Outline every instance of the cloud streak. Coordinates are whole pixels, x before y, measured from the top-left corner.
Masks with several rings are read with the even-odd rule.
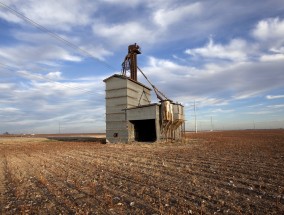
[[[280,99],[284,98],[284,95],[267,95],[266,98],[270,100],[273,99]]]
[[[122,1],[112,0],[100,0],[95,2],[88,0],[64,0],[60,1],[48,0],[43,2],[32,0],[22,2],[17,0],[3,2],[69,41],[93,55],[97,61],[42,32],[11,14],[6,9],[0,8],[1,29],[0,54],[0,62],[14,69],[0,68],[0,88],[1,114],[0,132],[8,130],[22,132],[57,132],[59,120],[67,132],[104,130],[104,84],[102,80],[120,70],[121,64],[126,54],[128,45],[137,42],[142,48],[142,54],[138,56],[139,66],[155,85],[170,98],[185,105],[188,123],[191,119],[193,100],[197,104],[199,113],[205,117],[212,115],[219,121],[252,120],[262,121],[263,116],[271,120],[283,118],[284,42],[284,6],[281,0],[262,1],[257,4],[252,1],[241,2],[235,1],[214,2],[207,0],[194,3],[182,0],[155,1],[147,0]],[[139,80],[143,81],[143,77],[139,74]]]

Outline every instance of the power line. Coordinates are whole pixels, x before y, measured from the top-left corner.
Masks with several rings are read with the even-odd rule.
[[[15,15],[21,19],[32,25],[38,29],[48,34],[52,37],[62,42],[72,48],[78,50],[85,55],[92,58],[98,62],[102,64],[108,68],[108,69],[115,70],[115,68],[105,62],[101,60],[100,60],[93,55],[87,51],[83,49],[77,45],[65,39],[57,34],[51,31],[45,27],[32,20],[16,10],[1,2],[0,1],[0,6],[7,9],[9,12]]]

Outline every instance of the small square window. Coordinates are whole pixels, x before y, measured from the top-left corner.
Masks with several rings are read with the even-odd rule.
[[[118,137],[118,133],[114,133],[113,136],[114,137]]]

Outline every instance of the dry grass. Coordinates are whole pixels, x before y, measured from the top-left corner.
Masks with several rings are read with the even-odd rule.
[[[1,193],[5,192],[0,201],[0,206],[3,214],[121,214],[269,214],[284,214],[284,133],[281,129],[277,131],[253,131],[189,134],[187,143],[126,144],[102,144],[91,142],[65,142],[53,141],[42,138],[0,138],[0,184],[5,185],[0,188]]]

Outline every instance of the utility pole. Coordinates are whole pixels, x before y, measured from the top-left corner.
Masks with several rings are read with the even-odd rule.
[[[197,133],[197,124],[196,111],[196,104],[194,99],[194,108],[195,122],[195,133]]]
[[[211,115],[211,131],[213,131],[213,120]]]

